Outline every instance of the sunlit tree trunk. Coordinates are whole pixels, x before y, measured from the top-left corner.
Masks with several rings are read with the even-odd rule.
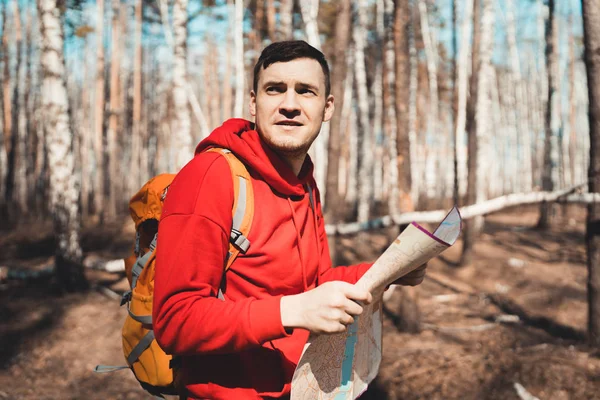
[[[173,11],[174,64],[173,71],[173,96],[175,111],[175,130],[174,135],[175,143],[174,147],[175,151],[175,168],[177,172],[192,158],[193,150],[190,115],[188,104],[187,83],[187,38],[188,34],[187,25],[188,11],[187,13],[188,0],[176,0],[174,4]]]
[[[427,67],[429,86],[429,102],[427,120],[427,134],[426,138],[430,145],[431,156],[427,159],[433,163],[427,170],[431,175],[427,175],[431,179],[427,179],[427,189],[428,197],[434,197],[436,192],[435,185],[436,187],[435,175],[437,175],[436,160],[439,156],[440,147],[439,132],[439,106],[437,77],[438,73],[437,68],[437,49],[436,41],[429,27],[429,18],[426,4],[424,0],[419,0],[418,2],[422,36],[426,53]]]
[[[225,62],[223,78],[223,90],[222,113],[222,121],[231,118],[232,114],[232,102],[233,100],[232,93],[233,95],[231,82],[232,74],[231,62],[232,56],[232,51],[233,47],[232,38],[228,33],[226,41],[227,44],[224,49],[225,53]]]
[[[65,67],[63,53],[63,32],[60,20],[60,10],[55,0],[38,0],[37,4],[42,38],[41,63],[43,71],[42,93],[44,118],[46,122],[50,176],[50,207],[53,217],[57,248],[55,262],[57,277],[63,288],[69,291],[85,288],[87,284],[82,265],[82,253],[80,243],[80,224],[78,196],[79,192],[78,178],[75,170],[68,108],[67,95],[65,84]]]
[[[234,36],[234,41],[235,55],[234,59],[236,80],[235,92],[234,117],[239,118],[243,117],[244,85],[244,59],[243,36],[243,0],[235,0]]]
[[[275,0],[266,0],[266,10],[267,30],[269,37],[270,41],[272,42],[276,40],[276,23]]]
[[[587,72],[589,105],[590,153],[590,161],[588,173],[589,185],[589,192],[594,193],[600,192],[600,0],[582,0],[585,51],[584,55]],[[588,296],[588,327],[589,339],[594,346],[600,347],[600,204],[596,203],[588,206],[586,233],[588,276],[587,288]]]
[[[351,16],[351,2],[348,0],[340,0],[338,4],[335,32],[335,43],[334,47],[331,82],[331,89],[335,99],[335,108],[333,117],[331,121],[330,126],[328,145],[328,158],[326,178],[325,205],[326,217],[327,221],[334,222],[339,222],[343,208],[343,201],[342,194],[338,189],[339,186],[341,149],[342,127],[342,110],[347,107],[344,95],[344,82],[346,81],[347,69],[347,58],[346,53],[349,43]]]
[[[105,192],[104,177],[104,121],[105,99],[105,79],[104,75],[105,67],[104,42],[104,0],[97,0],[96,46],[96,68],[95,91],[95,105],[94,122],[95,126],[94,131],[95,137],[94,146],[95,152],[94,193],[94,210],[97,215],[103,214]]]
[[[531,134],[528,116],[526,110],[524,81],[521,72],[520,59],[517,44],[514,13],[514,0],[510,0],[506,2],[507,18],[507,39],[509,47],[510,60],[512,81],[510,87],[514,92],[515,103],[514,110],[516,141],[519,151],[520,149],[517,165],[521,167],[517,169],[517,191],[523,192],[527,192],[532,189],[531,158]]]
[[[279,13],[280,17],[280,21],[278,33],[278,40],[288,40],[292,39],[293,33],[293,21],[292,16],[294,0],[280,0],[280,9]]]
[[[373,104],[372,111],[373,118],[372,125],[372,139],[374,159],[373,168],[373,198],[375,202],[381,202],[384,196],[383,179],[383,163],[384,159],[383,150],[383,106],[383,49],[384,27],[384,7],[383,0],[376,0],[376,20],[375,41],[378,51],[376,56],[375,69],[375,76],[372,83],[371,95]]]
[[[118,171],[119,154],[117,152],[117,131],[121,113],[120,94],[120,66],[121,56],[120,52],[121,32],[121,26],[119,22],[120,10],[120,0],[112,0],[112,20],[111,43],[110,85],[110,91],[109,108],[110,110],[107,134],[108,170],[109,178],[107,183],[109,193],[107,203],[105,207],[105,216],[109,218],[114,218],[116,214]]]
[[[473,75],[476,75],[476,79],[471,81],[476,92],[471,94],[474,99],[474,117],[468,130],[469,140],[468,178],[467,203],[472,204],[485,200],[486,174],[486,160],[482,159],[488,143],[489,134],[490,102],[489,95],[491,70],[491,58],[493,39],[492,31],[493,25],[493,8],[491,0],[480,0],[481,8],[476,7],[474,12],[473,63],[476,67],[473,70]],[[461,264],[468,264],[472,255],[474,242],[483,227],[483,216],[473,218],[467,223],[464,238]],[[479,15],[481,11],[481,22],[479,22]]]
[[[338,179],[339,180],[338,191],[344,198],[345,202],[354,204],[356,197],[356,132],[356,114],[354,111],[354,75],[353,71],[354,63],[354,55],[352,46],[351,45],[346,54],[346,79],[344,83],[343,102],[340,118],[340,130],[342,137],[340,149],[341,157]]]
[[[143,0],[135,0],[134,56],[133,69],[133,97],[131,150],[130,181],[131,183],[129,192],[134,193],[135,188],[140,187],[142,183],[141,180],[141,170],[147,166],[147,160],[143,160],[142,153],[142,147],[147,145],[146,141],[142,139],[148,136],[143,133],[141,128],[142,104],[142,67],[143,63],[142,56],[142,24]]]
[[[457,86],[457,112],[455,120],[455,192],[454,196],[457,203],[459,198],[465,194],[467,186],[466,154],[465,131],[466,123],[468,80],[469,72],[468,59],[471,52],[470,41],[470,32],[472,20],[473,8],[473,4],[475,0],[466,0],[461,27],[461,41],[456,64]]]
[[[358,149],[359,153],[358,162],[358,222],[365,222],[369,219],[373,189],[372,180],[372,170],[373,162],[371,125],[369,115],[369,104],[367,84],[365,52],[367,32],[367,4],[366,0],[360,0],[356,5],[356,22],[353,28],[353,37],[355,45],[355,72],[357,92],[358,110]]]
[[[558,75],[558,20],[556,15],[555,4],[555,0],[548,0],[548,17],[546,21],[546,28],[545,32],[546,40],[546,57],[548,100],[546,104],[545,121],[544,152],[544,158],[542,172],[542,189],[546,191],[551,191],[558,187],[558,139],[560,119],[560,115]],[[543,203],[540,208],[540,217],[538,221],[538,228],[543,229],[547,228],[555,209],[554,205]]]
[[[412,152],[411,145],[416,144],[410,141],[409,136],[410,126],[409,109],[411,90],[410,84],[412,78],[411,59],[409,41],[410,33],[410,0],[395,0],[393,33],[394,37],[395,61],[395,97],[397,125],[396,145],[398,178],[398,210],[402,212],[413,211],[413,204],[411,197],[411,160]]]
[[[389,187],[388,192],[388,207],[389,213],[394,214],[399,212],[399,204],[398,161],[398,150],[396,146],[397,140],[397,121],[395,105],[396,101],[396,95],[394,86],[396,81],[395,68],[394,37],[394,4],[393,0],[384,0],[384,23],[385,31],[383,41],[383,88],[382,92],[383,98],[383,130],[386,138],[387,152],[386,163],[390,164],[385,167],[386,174],[384,178],[387,182]]]

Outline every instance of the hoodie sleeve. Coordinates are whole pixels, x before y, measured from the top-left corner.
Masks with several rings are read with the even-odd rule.
[[[178,174],[170,187],[159,225],[153,310],[153,326],[156,338],[161,347],[170,354],[231,353],[258,346],[267,341],[286,336],[280,317],[280,296],[260,300],[249,298],[237,302],[223,301],[216,298],[224,272],[224,262],[228,248],[229,231],[232,221],[231,211],[234,197],[231,175],[227,161],[217,153],[203,153],[198,155]]]
[[[319,277],[318,282],[319,284],[330,281],[344,281],[353,284],[357,282],[372,265],[374,263],[363,263],[347,266],[340,266],[333,268],[330,256],[328,240],[325,230],[324,219],[323,217],[319,191],[315,190],[316,199],[317,227],[321,252],[321,257],[319,265]]]

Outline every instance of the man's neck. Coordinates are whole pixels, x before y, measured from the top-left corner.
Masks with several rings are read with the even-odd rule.
[[[299,156],[295,156],[281,155],[282,159],[288,164],[296,176],[298,177],[300,173],[306,157],[306,154]]]

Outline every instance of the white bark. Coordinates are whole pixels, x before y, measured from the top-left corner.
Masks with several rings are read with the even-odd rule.
[[[359,143],[358,147],[361,154],[358,169],[359,167],[358,187],[359,185],[358,216],[358,221],[363,222],[368,220],[370,212],[372,195],[373,190],[372,179],[373,159],[371,126],[369,116],[369,110],[367,85],[365,52],[367,31],[367,9],[368,5],[366,0],[360,0],[356,6],[356,13],[358,22],[354,24],[353,31],[353,36],[355,44],[355,69],[358,100],[359,126]]]
[[[65,67],[63,53],[63,34],[60,19],[60,12],[55,0],[38,0],[38,13],[42,38],[41,63],[43,71],[42,92],[42,100],[48,150],[48,161],[50,173],[50,207],[54,220],[57,239],[57,255],[64,259],[76,262],[81,259],[81,250],[79,236],[79,178],[74,168],[74,158],[72,148],[72,133],[70,129],[67,94],[65,83]]]
[[[314,158],[315,172],[315,177],[317,184],[321,191],[321,198],[325,200],[327,161],[327,150],[329,130],[329,123],[325,122],[322,126],[321,132],[315,140],[311,148],[310,155]],[[301,12],[305,27],[305,31],[308,43],[312,46],[320,50],[321,44],[318,29],[318,25],[317,21],[319,6],[319,0],[299,1]]]
[[[356,112],[350,112],[350,125],[348,129],[350,133],[349,142],[349,162],[346,194],[345,199],[348,203],[352,203],[356,202],[358,194],[358,152],[360,151],[358,147],[358,126]]]
[[[373,82],[371,91],[374,103],[372,127],[372,139],[374,156],[373,173],[373,196],[375,201],[379,201],[383,200],[384,193],[383,182],[383,151],[384,135],[382,130],[383,118],[383,68],[382,70],[383,52],[378,59],[375,74],[375,78]],[[377,42],[382,52],[383,50],[384,22],[384,9],[383,0],[376,0],[376,26]]]
[[[193,146],[191,132],[191,120],[188,106],[187,85],[187,12],[188,0],[176,0],[173,9],[174,56],[173,63],[173,96],[175,116],[175,163],[175,167],[177,171],[183,167],[193,156]]]
[[[340,131],[347,139],[340,138],[344,143],[350,143],[349,148],[350,150],[356,141],[356,131],[354,127],[356,121],[351,119],[351,115],[355,117],[353,110],[354,78],[354,73],[349,73],[344,83],[343,105],[340,118]],[[349,186],[349,169],[352,164],[349,157],[344,157],[344,154],[342,153],[338,178],[338,193],[342,196],[345,192],[348,196]],[[354,59],[352,49],[347,52],[347,71],[352,71],[353,63]],[[351,199],[346,196],[346,201],[355,201],[355,196]],[[354,136],[350,133],[354,131]]]
[[[417,139],[416,125],[417,121],[417,111],[418,81],[418,59],[415,41],[414,20],[409,27],[409,50],[410,64],[409,105],[408,112],[409,126],[408,130],[409,134],[409,146],[412,178],[411,183],[411,196],[413,205],[416,207],[419,197],[421,182],[420,176],[421,166],[423,162],[421,159],[422,152],[418,150],[419,146]]]
[[[491,135],[491,126],[490,122],[491,114],[490,94],[491,76],[491,60],[493,48],[493,36],[494,10],[492,0],[482,0],[482,8],[481,33],[479,54],[480,58],[480,65],[478,75],[477,101],[475,114],[476,126],[477,145],[476,190],[476,203],[483,202],[486,198],[486,193],[488,169],[488,161],[485,159],[489,144]],[[483,224],[483,218],[479,217],[474,220],[475,231],[479,231]]]
[[[305,26],[305,31],[307,38],[307,42],[312,46],[320,50],[321,48],[321,43],[318,30],[317,17],[318,17],[319,3],[320,0],[304,0],[299,2],[300,9]]]
[[[395,96],[395,58],[393,36],[393,29],[388,28],[385,35],[384,60],[387,72],[388,89],[392,100],[391,105],[385,112],[388,119],[390,132],[386,132],[389,139],[387,146],[389,164],[386,169],[386,179],[389,183],[388,209],[392,212],[396,212],[399,208],[399,196],[398,177],[397,158],[398,156],[396,143],[397,139],[397,121],[394,102]],[[393,21],[394,15],[394,0],[384,0],[384,21]]]
[[[438,137],[441,133],[439,129],[439,101],[438,97],[437,66],[437,45],[433,31],[430,30],[428,12],[425,0],[419,0],[418,3],[421,27],[426,56],[429,87],[429,102],[427,120],[427,137],[431,144],[429,147],[429,156],[427,161],[426,184],[426,192],[428,197],[435,197],[436,191],[436,167],[439,157],[440,145]]]
[[[243,117],[243,112],[244,90],[245,86],[244,77],[244,64],[243,31],[243,12],[244,8],[243,4],[243,0],[235,0],[234,38],[235,57],[234,57],[236,82],[235,89],[234,118],[239,118]]]
[[[524,86],[520,63],[520,59],[517,45],[514,12],[514,0],[508,0],[506,4],[507,10],[507,39],[509,47],[511,70],[513,80],[511,87],[515,94],[515,113],[517,140],[519,152],[518,164],[521,168],[517,176],[518,181],[517,186],[517,190],[528,191],[532,189],[532,178],[531,171],[532,167],[531,148],[531,133],[528,116],[526,110]]]

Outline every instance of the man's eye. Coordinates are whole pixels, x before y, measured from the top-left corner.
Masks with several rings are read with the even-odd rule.
[[[316,95],[315,94],[315,92],[313,90],[306,88],[302,88],[297,90],[297,93],[302,94]]]
[[[282,93],[283,91],[283,89],[279,87],[267,87],[266,92],[269,93]]]

